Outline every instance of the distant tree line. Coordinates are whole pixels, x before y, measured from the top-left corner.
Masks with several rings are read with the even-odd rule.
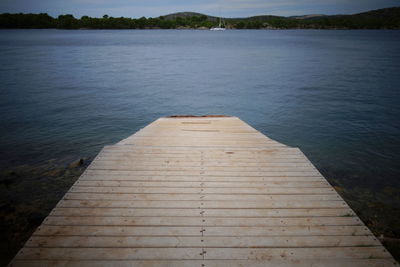
[[[45,13],[37,14],[13,14],[5,13],[0,15],[0,28],[47,28],[70,29],[168,29],[191,28],[210,28],[218,25],[218,19],[205,15],[181,16],[177,15],[172,18],[168,16],[162,16],[155,18],[149,18],[143,17],[139,18],[113,17],[105,15],[101,18],[95,18],[87,16],[83,16],[79,19],[69,14],[59,16],[54,18]],[[235,29],[343,29],[400,29],[400,8],[388,8],[354,15],[324,16],[304,19],[300,19],[288,17],[266,16],[253,17],[240,19],[224,19],[225,27]]]
[[[181,27],[194,28],[205,27],[209,28],[215,26],[215,22],[208,20],[208,16],[195,16],[183,18],[184,17],[178,17],[174,20],[166,19],[162,16],[157,18],[150,18],[142,17],[137,19],[122,17],[112,17],[105,15],[101,18],[95,18],[87,16],[83,16],[79,19],[75,18],[72,14],[61,15],[56,18],[54,18],[45,13],[37,14],[13,14],[5,13],[0,15],[0,28],[47,28],[70,29],[173,29]]]

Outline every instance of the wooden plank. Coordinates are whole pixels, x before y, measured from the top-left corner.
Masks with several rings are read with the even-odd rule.
[[[193,162],[197,160],[200,160],[202,155],[208,158],[204,158],[204,162],[214,162],[218,160],[223,161],[231,161],[235,160],[249,162],[253,162],[256,160],[260,162],[268,162],[271,160],[283,161],[285,158],[289,161],[294,160],[305,160],[304,154],[297,152],[280,152],[270,153],[265,155],[254,153],[246,154],[235,151],[226,150],[218,153],[203,152],[191,153],[175,153],[175,151],[147,153],[143,152],[131,151],[133,152],[125,151],[103,151],[98,155],[100,159],[112,159],[124,157],[128,159],[136,160],[141,161],[154,161],[171,160],[188,161]]]
[[[119,236],[123,237],[128,236],[198,236],[202,236],[202,227],[198,226],[166,226],[162,227],[154,226],[114,226],[110,225],[104,226],[70,226],[48,225],[41,225],[34,234],[34,236]],[[347,230],[359,233],[365,233],[362,229],[354,228]],[[350,227],[349,225],[344,227]]]
[[[163,157],[151,155],[147,156],[142,155],[134,156],[134,157],[127,153],[128,154],[116,155],[103,155],[96,158],[96,162],[100,161],[108,161],[113,162],[121,160],[137,164],[178,164],[195,165],[223,166],[230,166],[236,164],[236,166],[267,166],[273,163],[299,163],[310,164],[306,159],[301,156],[291,156],[290,158],[287,156],[278,157],[274,157],[259,159],[255,157],[253,158],[248,157],[246,158],[235,158],[219,157],[209,158],[202,160],[198,157],[190,157],[178,158],[165,156]]]
[[[279,201],[243,201],[239,202],[225,201],[206,201],[202,200],[196,201],[162,201],[150,200],[142,201],[138,200],[134,201],[126,200],[71,200],[65,199],[60,201],[57,207],[97,207],[120,208],[192,208],[227,209],[266,208],[340,208],[347,207],[346,203],[340,200],[334,201],[302,201],[304,200],[290,201],[285,200]]]
[[[108,267],[112,266],[127,267],[163,267],[167,266],[172,267],[241,267],[245,266],[260,267],[312,267],[316,266],[333,267],[341,266],[342,267],[363,267],[367,266],[374,267],[389,267],[398,266],[393,260],[389,259],[321,259],[311,260],[307,259],[283,260],[223,260],[170,260],[166,261],[158,260],[119,260],[115,261],[109,260],[92,260],[78,261],[74,260],[70,261],[56,260],[48,260],[44,261],[32,260],[15,260],[12,266],[17,267],[91,267]]]
[[[320,176],[318,172],[308,167],[304,167],[294,168],[287,167],[283,169],[278,167],[271,167],[266,170],[263,168],[253,168],[251,171],[248,167],[246,170],[237,168],[228,168],[229,172],[221,169],[205,167],[189,167],[185,171],[185,167],[175,167],[171,166],[161,167],[146,167],[148,168],[140,167],[131,167],[131,165],[127,165],[114,168],[109,167],[109,171],[130,171],[137,172],[133,175],[162,175],[162,173],[169,175],[199,175],[204,174],[205,176],[209,176],[213,175],[218,176],[240,176],[244,177],[249,176],[265,176],[266,173],[272,174],[276,174],[278,176]],[[99,166],[95,164],[90,168],[93,170],[106,170],[103,168],[108,168],[107,166]],[[144,169],[152,169],[150,171]]]
[[[208,143],[186,142],[180,142],[170,143],[170,145],[166,146],[164,142],[162,141],[154,140],[156,141],[151,141],[145,142],[147,141],[138,142],[140,141],[132,142],[126,142],[127,145],[151,146],[177,147],[177,146],[188,147],[221,147],[227,147],[227,146],[232,148],[236,147],[257,148],[261,147],[270,148],[279,148],[284,147],[284,145],[278,144],[253,143],[237,144],[233,142],[213,143],[215,142]]]
[[[84,248],[24,248],[16,256],[17,260],[22,258],[28,260],[42,259],[47,260],[157,260],[174,260],[203,259],[202,249],[196,248]],[[238,260],[261,260],[306,259],[385,259],[389,259],[390,255],[380,247],[337,247],[335,248],[218,248],[208,248],[206,251],[207,259],[219,259],[223,260],[227,259]]]
[[[213,142],[219,141],[226,142],[254,142],[271,143],[276,144],[277,142],[270,139],[267,139],[262,136],[252,134],[248,137],[240,135],[232,136],[217,134],[212,133],[211,135],[207,135],[201,134],[194,135],[193,133],[183,133],[182,135],[176,136],[168,135],[170,136],[162,135],[164,136],[152,135],[154,136],[148,135],[136,135],[130,138],[130,141],[141,140],[149,140],[151,141],[156,140],[171,141],[178,142],[182,140],[182,137],[185,137],[185,140],[193,141],[196,140],[200,142],[205,142],[209,143],[211,138]]]
[[[296,156],[304,155],[299,148],[283,147],[277,147],[271,148],[263,147],[259,148],[237,147],[225,147],[221,148],[209,147],[189,147],[175,146],[177,147],[169,146],[168,147],[162,146],[147,146],[121,145],[116,145],[112,146],[107,146],[103,148],[100,155],[104,153],[128,153],[132,156],[141,154],[146,155],[152,155],[161,154],[168,155],[172,154],[177,156],[181,155],[182,156],[188,155],[195,156],[199,156],[202,154],[227,157],[260,156],[264,156],[266,157],[280,155],[298,155]]]
[[[369,236],[310,236],[260,237],[253,236],[251,237],[226,236],[222,237],[196,236],[133,236],[129,237],[91,236],[32,236],[25,245],[26,248],[32,248],[36,247],[49,248],[53,247],[64,248],[74,248],[78,247],[85,248],[105,248],[109,247],[122,248],[153,248],[157,247],[170,248],[201,248],[205,247],[210,248],[270,248],[277,247],[294,248],[298,247],[302,248],[309,247],[347,247],[352,246],[356,247],[379,246],[377,239]]]
[[[236,161],[222,163],[218,162],[198,162],[166,161],[162,162],[158,161],[152,162],[147,161],[145,162],[141,162],[125,158],[118,159],[117,157],[112,159],[97,159],[94,165],[109,166],[113,167],[117,165],[123,168],[126,168],[133,165],[137,168],[156,167],[168,167],[173,168],[184,167],[188,169],[201,167],[206,168],[209,170],[218,170],[223,169],[229,167],[230,169],[247,170],[254,170],[254,168],[261,171],[265,169],[267,172],[270,168],[277,167],[275,168],[284,167],[292,167],[299,170],[305,169],[307,170],[311,169],[314,170],[309,163],[305,162],[270,162],[266,163],[252,162],[234,162]]]
[[[215,177],[209,176],[200,176],[202,175],[194,176],[130,176],[125,176],[119,175],[115,176],[111,175],[83,175],[80,179],[80,181],[88,180],[97,181],[157,181],[157,182],[164,181],[168,181],[179,182],[183,181],[202,182],[224,182],[228,181],[232,183],[233,182],[291,182],[314,181],[324,181],[322,177],[315,176],[313,177],[306,177],[308,176],[301,177],[291,176],[287,177],[283,176],[279,177],[239,177],[223,177],[219,176]]]
[[[280,181],[272,182],[237,182],[233,183],[227,182],[178,182],[180,183],[163,181],[164,182],[140,181],[141,182],[133,181],[105,181],[85,180],[81,180],[77,182],[74,185],[94,187],[92,186],[109,187],[184,187],[191,188],[189,187],[215,188],[219,187],[224,188],[232,188],[237,187],[241,188],[245,187],[249,188],[272,187],[288,187],[303,188],[318,187],[316,188],[331,187],[326,181],[313,181],[291,182]]]
[[[90,217],[70,216],[66,217],[58,216],[49,216],[44,220],[43,224],[48,225],[92,225],[103,226],[107,225],[130,226],[247,226],[245,227],[255,226],[259,227],[264,226],[303,226],[307,225],[311,226],[340,225],[362,225],[361,221],[356,217],[314,217],[262,218],[229,217],[229,219],[222,217],[137,217],[96,217],[94,216]]]
[[[267,201],[288,200],[292,200],[296,201],[300,199],[303,201],[333,201],[342,200],[337,194],[317,195],[259,195],[241,195],[233,194],[217,195],[215,194],[211,195],[189,194],[139,194],[103,193],[89,193],[69,192],[64,197],[65,200],[146,200],[169,201],[197,201],[201,200],[206,201],[233,201],[237,202],[244,201]]]
[[[300,236],[304,235],[311,236],[324,236],[339,235],[348,236],[367,235],[371,235],[371,233],[365,226],[359,225],[347,225],[343,226],[333,225],[325,225],[321,226],[317,225],[315,226],[311,225],[303,226],[293,226],[288,225],[284,226],[265,226],[257,227],[253,226],[229,227],[207,227],[204,232],[203,231],[204,236]]]
[[[184,146],[163,144],[165,145],[152,145],[148,146],[144,145],[132,144],[131,145],[127,144],[128,145],[116,145],[112,147],[110,151],[124,152],[128,152],[133,149],[137,149],[137,152],[142,152],[146,149],[146,153],[150,153],[179,151],[183,154],[188,154],[189,151],[195,151],[200,152],[203,150],[209,150],[216,154],[222,153],[228,151],[237,151],[242,152],[240,151],[247,150],[249,155],[251,153],[257,154],[256,153],[262,154],[264,153],[271,154],[277,153],[296,154],[302,153],[296,148],[292,148],[284,146],[270,146],[266,145],[258,146],[230,146],[226,145],[217,147],[212,145],[208,146],[194,146],[188,145]]]
[[[345,217],[355,216],[355,214],[348,208],[333,209],[335,208],[325,209],[319,209],[315,208],[311,209],[233,209],[204,209],[199,210],[198,208],[184,209],[165,209],[131,208],[64,208],[56,207],[51,213],[52,216],[119,216],[151,216],[155,214],[160,217],[169,216],[183,216],[187,217],[192,216],[196,217],[200,215],[206,217],[325,217]]]
[[[117,176],[118,175],[125,176],[129,175],[130,176],[200,176],[227,177],[288,177],[292,176],[299,177],[321,177],[320,173],[314,172],[283,171],[257,172],[247,172],[225,173],[221,172],[217,175],[213,175],[204,170],[203,172],[197,171],[178,172],[168,171],[161,172],[151,171],[140,171],[118,170],[112,170],[90,169],[85,173],[88,175],[94,175],[98,174],[103,175]]]
[[[114,226],[110,225],[104,226],[83,226],[79,225],[75,226],[45,225],[41,225],[34,234],[36,236],[100,236],[261,236],[265,237],[274,236],[358,236],[367,236],[371,235],[370,231],[364,226],[355,225],[349,226],[309,226],[277,226],[257,227],[253,226],[249,227],[234,227],[236,226],[222,227],[209,226],[204,230],[204,226],[165,226],[161,227],[157,226]]]
[[[126,152],[149,154],[157,153],[166,154],[171,154],[172,151],[176,155],[200,155],[200,153],[204,153],[218,155],[226,155],[230,156],[243,155],[262,155],[291,154],[302,155],[301,149],[289,147],[277,147],[273,148],[263,147],[258,148],[238,147],[231,147],[227,146],[222,148],[208,147],[197,147],[169,146],[159,146],[117,145],[103,147],[105,148],[102,153],[111,152]],[[225,153],[227,152],[235,152],[233,153]]]
[[[144,193],[151,194],[155,193],[178,194],[191,194],[195,193],[200,194],[216,194],[220,195],[227,194],[251,194],[255,195],[260,194],[288,194],[286,195],[295,194],[301,195],[324,194],[336,194],[333,188],[327,187],[318,187],[302,188],[304,187],[296,188],[285,187],[277,188],[279,187],[265,188],[250,187],[242,188],[239,187],[225,188],[220,187],[216,188],[194,187],[189,188],[181,187],[122,187],[82,186],[78,184],[72,187],[70,192],[85,192],[89,193],[93,192],[108,193],[127,193],[131,194],[136,193]]]
[[[100,160],[114,160],[118,159],[131,160],[138,160],[138,162],[149,161],[172,160],[186,162],[184,161],[195,162],[197,158],[199,160],[203,157],[207,156],[204,160],[205,163],[212,163],[218,161],[231,161],[235,160],[242,161],[259,161],[261,163],[267,163],[271,161],[283,162],[286,158],[290,163],[290,160],[302,160],[302,162],[308,162],[305,157],[301,152],[293,151],[277,151],[266,154],[258,153],[244,153],[234,150],[216,151],[208,150],[186,153],[177,153],[173,150],[169,150],[168,152],[156,152],[152,153],[148,152],[126,151],[103,151],[98,155]]]
[[[235,176],[247,177],[252,176],[321,176],[317,171],[307,171],[285,170],[272,170],[267,172],[263,171],[227,171],[211,171],[203,170],[205,171],[197,170],[140,170],[118,169],[102,169],[98,168],[91,170],[103,171],[103,173],[114,174],[124,174],[128,173],[136,175],[179,175],[183,176],[192,175],[199,175],[201,174],[207,176],[226,176],[224,177]]]
[[[198,248],[84,248],[86,249],[78,248],[23,248],[15,257],[16,260],[22,259],[29,260],[41,259],[46,260],[80,260],[84,261],[89,260],[132,260],[136,259],[145,260],[152,260],[156,259],[171,260],[204,259],[201,254],[202,250]]]
[[[336,259],[334,258],[343,259],[351,258],[362,259],[369,259],[390,258],[390,254],[379,246],[375,247],[339,247],[327,248],[323,247],[305,248],[219,248],[221,249],[211,248],[207,248],[207,259],[224,259],[253,260],[284,259]]]

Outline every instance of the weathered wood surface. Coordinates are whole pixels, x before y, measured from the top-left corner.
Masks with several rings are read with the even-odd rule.
[[[181,118],[161,118],[133,135],[115,145],[105,147],[18,253],[10,265],[15,266],[205,266],[342,266],[397,266],[396,262],[299,149],[286,146],[270,139],[235,117],[210,117],[200,118],[185,117]]]

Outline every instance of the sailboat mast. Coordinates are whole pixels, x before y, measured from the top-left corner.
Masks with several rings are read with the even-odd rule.
[[[219,14],[218,19],[218,27],[214,27],[210,28],[210,30],[217,31],[225,30],[225,23],[222,19],[221,14]],[[222,28],[222,26],[224,23],[224,28]],[[218,12],[221,13],[221,12],[222,11]]]

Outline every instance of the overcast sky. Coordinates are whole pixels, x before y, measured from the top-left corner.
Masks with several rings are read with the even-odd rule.
[[[181,11],[191,11],[213,15],[227,17],[241,17],[266,14],[288,16],[310,14],[350,14],[387,7],[400,6],[400,0],[173,0],[169,1],[165,0],[0,0],[0,13],[8,12],[13,13],[19,12],[28,13],[48,13],[53,16],[57,16],[60,14],[72,14],[79,18],[83,15],[96,16],[101,16],[105,14],[116,17],[122,16],[129,17],[138,17],[142,16],[153,17]]]

